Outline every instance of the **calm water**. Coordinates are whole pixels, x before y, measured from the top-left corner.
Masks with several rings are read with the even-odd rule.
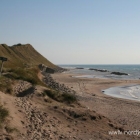
[[[82,74],[83,76],[81,77],[94,78],[106,78],[123,79],[140,79],[140,65],[58,65],[64,68],[66,68],[70,69],[70,72],[73,73]],[[120,76],[111,74],[111,72],[115,72],[113,71],[117,72],[121,72],[130,74],[127,76]],[[89,70],[89,68],[102,69],[108,70],[110,72],[97,72],[93,70]],[[85,69],[77,69],[75,68],[80,68],[78,67],[83,68]]]

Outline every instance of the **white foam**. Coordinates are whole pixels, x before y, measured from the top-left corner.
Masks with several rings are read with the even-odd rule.
[[[131,86],[118,87],[114,87],[104,90],[105,92],[104,93],[108,95],[120,98],[131,99],[132,100],[136,100],[140,101],[140,85],[129,85]]]

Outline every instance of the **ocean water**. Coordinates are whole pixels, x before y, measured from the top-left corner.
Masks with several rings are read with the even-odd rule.
[[[69,69],[68,73],[74,73],[78,75],[74,77],[94,78],[101,78],[105,79],[107,78],[116,79],[127,80],[131,79],[140,80],[140,65],[60,65],[61,67]],[[127,85],[129,86],[113,87],[107,89],[102,90],[105,91],[102,93],[114,97],[121,98],[132,100],[140,101],[140,85]],[[110,73],[112,72],[120,72],[130,74],[128,75],[115,75]],[[103,70],[107,70],[110,72],[102,72],[91,70],[88,69],[91,68]],[[84,68],[82,69],[75,69],[77,68]]]
[[[129,86],[114,87],[109,88],[104,90],[104,93],[107,95],[119,98],[127,99],[132,100],[140,101],[140,85],[127,85]]]
[[[78,77],[78,74],[82,75],[81,76],[81,77],[90,78],[103,78],[120,79],[140,79],[140,65],[58,65],[61,67],[65,68],[70,69],[71,74],[72,73],[76,73]],[[111,72],[120,72],[130,74],[128,75],[122,75],[122,76],[111,74]],[[101,72],[97,71],[99,72],[93,70],[89,70],[89,68],[92,68],[104,70],[108,70],[110,72]],[[85,68],[83,69],[75,69],[77,68]]]

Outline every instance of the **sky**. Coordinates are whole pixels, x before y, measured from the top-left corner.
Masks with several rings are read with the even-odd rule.
[[[0,0],[0,44],[4,43],[10,46],[15,44],[20,43],[24,44],[29,43],[40,53],[49,60],[55,64],[140,64],[140,0]]]

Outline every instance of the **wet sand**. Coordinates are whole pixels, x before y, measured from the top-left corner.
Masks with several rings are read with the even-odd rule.
[[[137,85],[131,84],[133,85],[123,86],[119,86],[110,88],[103,91],[103,94],[104,92],[107,96],[108,95],[119,98],[127,99],[131,100],[140,101],[140,86],[138,83]]]

